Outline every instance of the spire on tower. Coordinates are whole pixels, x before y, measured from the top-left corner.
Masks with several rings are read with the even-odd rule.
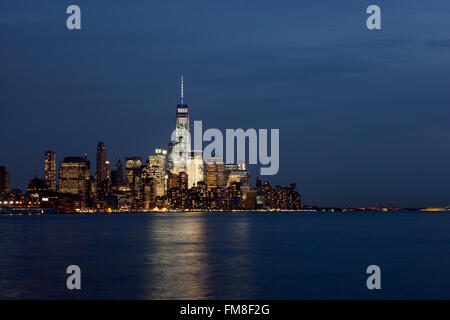
[[[184,77],[185,76],[181,75],[181,105],[183,105],[183,97],[184,93],[183,84]]]

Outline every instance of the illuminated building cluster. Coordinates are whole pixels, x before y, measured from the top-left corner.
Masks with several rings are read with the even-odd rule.
[[[168,149],[158,148],[143,162],[141,157],[136,156],[126,157],[124,163],[119,159],[113,169],[107,158],[107,149],[105,143],[101,141],[97,144],[95,175],[91,177],[91,166],[87,156],[65,157],[59,164],[59,168],[57,176],[56,151],[45,151],[44,160],[44,179],[32,178],[24,194],[19,189],[9,190],[9,175],[5,167],[0,167],[0,206],[11,208],[37,208],[57,210],[61,212],[127,212],[171,210],[182,211],[215,211],[289,209],[296,210],[301,209],[300,196],[294,186],[271,188],[267,182],[261,185],[259,178],[255,189],[251,189],[251,179],[245,163],[227,164],[220,158],[209,159],[204,163],[202,151],[191,150],[191,141],[189,129],[189,106],[183,102],[183,77],[181,83],[181,103],[177,104],[175,130],[168,144]]]

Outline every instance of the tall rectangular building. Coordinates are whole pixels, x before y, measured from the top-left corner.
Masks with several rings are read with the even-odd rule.
[[[129,186],[130,185],[134,184],[136,180],[140,178],[140,172],[142,164],[142,159],[139,157],[133,156],[135,157],[127,157],[125,160],[125,176],[126,182]]]
[[[96,157],[96,164],[97,184],[98,184],[102,182],[107,178],[106,159],[106,147],[104,142],[100,141],[98,143]]]
[[[48,190],[55,191],[56,191],[56,152],[54,151],[45,151],[44,170],[44,179],[46,183]]]
[[[149,156],[149,160],[146,168],[148,177],[153,179],[154,183],[155,191],[155,196],[164,196],[166,189],[166,157],[167,151],[163,149],[157,148],[159,149],[155,149],[155,154]]]
[[[204,177],[204,173],[203,158],[202,151],[192,151],[187,164],[188,186],[189,189],[195,186],[197,186],[198,182],[203,181]]]
[[[88,200],[90,196],[90,162],[85,155],[84,157],[65,157],[63,162],[60,163],[59,172],[59,192],[72,194],[80,196],[82,200],[80,209],[84,209]]]
[[[10,185],[9,174],[7,170],[6,172],[6,167],[4,166],[0,166],[0,197],[5,193],[9,193],[10,191]]]
[[[131,191],[135,202],[139,202],[142,197],[142,182],[143,184],[141,172],[142,166],[142,159],[139,157],[133,156],[135,157],[129,157],[125,159],[125,174],[126,182],[128,187]]]
[[[210,190],[214,188],[223,188],[226,186],[225,175],[225,167],[224,163],[222,159],[211,159],[206,162],[206,179],[205,181],[207,185],[208,190]]]
[[[111,173],[112,185],[115,187],[119,187],[124,185],[125,184],[123,174],[123,167],[121,162],[119,158],[115,167],[115,168]]]

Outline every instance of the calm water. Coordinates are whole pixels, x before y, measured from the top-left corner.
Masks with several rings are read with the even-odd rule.
[[[164,214],[61,215],[39,216],[0,216],[0,298],[65,299],[317,299],[375,298],[450,299],[450,214],[396,213],[350,213],[342,214],[320,213],[229,213],[225,214]],[[372,264],[380,265],[382,273],[382,290],[370,291],[366,289],[366,267]],[[66,267],[73,264],[79,265],[82,271],[82,291],[66,290]]]

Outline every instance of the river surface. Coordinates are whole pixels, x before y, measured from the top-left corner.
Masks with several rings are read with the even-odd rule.
[[[450,299],[450,213],[391,212],[311,213],[256,213],[133,214],[26,215],[18,216],[0,215],[0,299]],[[368,290],[366,286],[366,267],[377,264],[381,269],[381,290]],[[66,270],[69,265],[78,265],[81,270],[81,290],[68,290],[66,286]]]

